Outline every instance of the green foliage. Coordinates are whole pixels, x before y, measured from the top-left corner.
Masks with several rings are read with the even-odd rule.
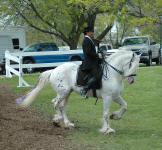
[[[160,34],[156,34],[159,33],[160,23],[159,15],[161,15],[162,13],[162,0],[153,0],[145,1],[136,0],[132,1],[133,5],[129,7],[131,13],[127,13],[133,16],[136,16],[131,19],[131,23],[139,30],[139,34],[144,35],[148,35],[153,36],[154,39],[158,42],[160,38]]]
[[[28,25],[33,28],[41,32],[49,34],[61,40],[72,48],[76,48],[83,29],[83,28],[88,25],[96,26],[98,38],[102,34],[105,28],[110,25],[117,24],[117,33],[115,34],[116,42],[118,39],[122,40],[123,36],[137,34],[134,29],[138,29],[138,34],[148,34],[154,37],[158,42],[159,38],[159,33],[157,36],[157,29],[160,22],[159,17],[162,13],[162,0],[147,0],[143,1],[139,0],[112,0],[114,1],[106,0],[45,0],[47,1],[39,0],[0,0],[0,16],[1,22],[6,24],[23,25]]]
[[[85,0],[53,0],[41,1],[43,0],[38,1],[30,0],[32,1],[22,0],[8,0],[4,1],[2,0],[1,3],[0,8],[0,12],[3,12],[0,17],[4,18],[4,22],[6,21],[7,24],[27,24],[35,29],[45,33],[51,34],[62,40],[66,43],[72,48],[76,47],[79,40],[79,38],[85,26],[90,25],[93,27],[97,15],[101,13],[107,12],[111,15],[113,13],[117,13],[118,9],[119,0],[115,0],[112,4],[108,1],[98,0],[91,0],[93,1]],[[112,21],[110,20],[112,25],[113,23]]]

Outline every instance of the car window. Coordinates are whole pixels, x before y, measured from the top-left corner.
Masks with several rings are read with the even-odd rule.
[[[36,51],[36,45],[34,44],[35,45],[30,45],[26,47],[23,51],[26,52],[32,52]]]
[[[51,51],[50,46],[48,43],[41,43],[39,48],[41,52],[42,51]]]
[[[137,44],[135,45],[140,44],[148,44],[148,38],[144,37],[140,37],[138,38],[133,38],[125,39],[123,43],[123,46],[132,45],[134,45]]]
[[[55,45],[57,44],[51,43],[52,48],[56,51],[57,50],[58,50],[57,46]]]
[[[100,50],[105,51],[107,50],[105,45],[103,46],[102,47],[101,45]]]
[[[111,50],[112,48],[109,44],[108,46],[108,50]]]

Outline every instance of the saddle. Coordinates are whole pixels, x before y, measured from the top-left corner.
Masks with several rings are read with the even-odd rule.
[[[79,65],[77,73],[77,77],[76,82],[77,86],[83,86],[87,85],[88,79],[92,76],[86,71],[82,70],[80,66]],[[93,96],[96,97],[97,97],[96,94],[96,89],[100,89],[102,86],[102,74],[100,78],[97,82],[96,80],[96,82],[91,88],[93,91]],[[101,71],[103,70],[101,69],[100,69]]]

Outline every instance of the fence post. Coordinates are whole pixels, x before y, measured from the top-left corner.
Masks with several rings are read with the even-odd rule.
[[[23,78],[23,66],[22,68],[23,62],[23,56],[19,55],[19,83],[18,87],[21,87],[26,86],[24,87],[30,86]]]
[[[22,75],[23,71],[22,73],[22,56],[19,56],[19,87],[22,87],[23,86]]]
[[[8,57],[10,54],[8,50],[6,50],[5,53],[5,65],[6,73],[6,77],[12,78],[12,76],[10,70],[7,68],[10,67],[10,59],[8,59]]]

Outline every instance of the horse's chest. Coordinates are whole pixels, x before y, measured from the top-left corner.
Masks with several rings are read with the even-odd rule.
[[[105,90],[113,96],[120,95],[121,95],[122,91],[123,93],[124,87],[123,83],[114,82],[110,82],[106,84],[105,85],[104,89],[107,89]]]

